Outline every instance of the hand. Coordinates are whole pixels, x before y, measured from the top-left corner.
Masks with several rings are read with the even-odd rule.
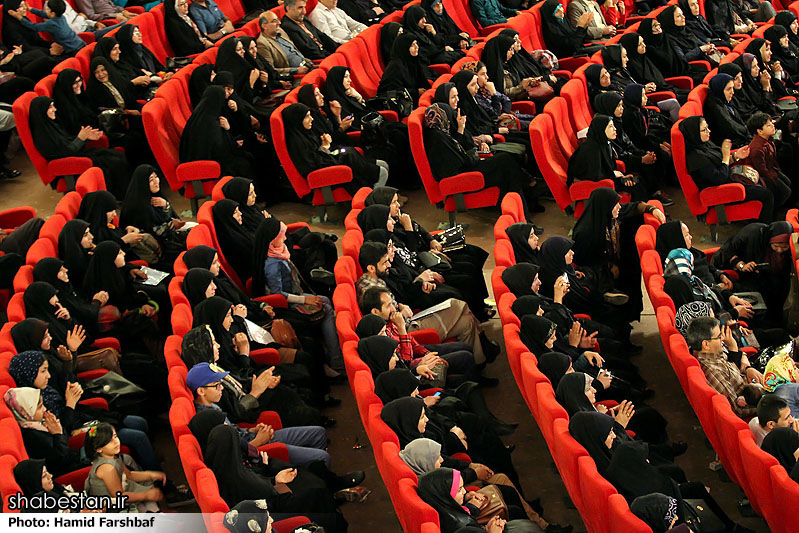
[[[168,204],[167,200],[165,198],[158,196],[153,196],[150,201],[151,205],[155,207],[165,208]]]
[[[249,76],[249,83],[250,87],[253,87],[256,81],[259,79],[260,75],[260,71],[257,69],[252,69]]]
[[[271,376],[269,380],[269,382],[267,386],[268,389],[273,389],[277,387],[280,383],[281,381],[281,377],[279,376]]]
[[[700,50],[705,53],[708,53],[712,51],[713,47],[713,45],[711,44],[706,44],[701,46],[700,45]]]
[[[432,274],[434,282],[438,284],[441,284],[445,283],[445,279],[442,274],[435,272],[432,273]]]
[[[601,404],[596,404],[594,406],[597,412],[601,413],[602,414],[608,414],[608,409],[605,405]]]
[[[157,488],[151,488],[145,492],[147,501],[162,501],[165,497],[161,489]]]
[[[231,33],[235,31],[235,28],[233,24],[230,20],[226,20],[222,27],[222,29],[224,29],[226,33]]]
[[[457,129],[459,133],[463,133],[466,123],[466,117],[463,113],[462,115],[460,108],[458,108],[457,111],[456,119],[457,125]]]
[[[479,151],[483,153],[487,153],[490,152],[490,148],[488,144],[484,142],[481,142],[479,146]]]
[[[593,13],[589,11],[584,13],[583,13],[578,20],[577,25],[578,26],[582,28],[586,28],[593,19]]]
[[[264,424],[259,424],[256,429],[256,435],[250,443],[254,446],[258,447],[271,442],[274,436],[274,430],[271,426]]]
[[[322,300],[319,296],[315,295],[305,295],[304,298],[304,304],[309,305],[315,305],[320,306],[324,305]]]
[[[757,269],[757,264],[753,261],[747,262],[740,261],[737,265],[735,269],[744,272],[753,272]]]
[[[582,334],[582,338],[580,342],[579,347],[585,349],[589,348],[593,348],[597,345],[596,336],[598,335],[598,331],[588,334],[583,328]]]
[[[288,484],[294,481],[297,475],[297,471],[294,467],[289,469],[286,469],[279,472],[275,477],[275,482],[278,483]]]
[[[488,523],[484,526],[487,533],[501,533],[505,531],[506,520],[502,519],[497,515],[490,519]]]
[[[753,383],[758,383],[763,386],[764,382],[764,378],[763,374],[753,367],[749,366],[745,371],[746,378],[748,382]]]
[[[90,136],[91,138],[93,128],[89,126],[82,126],[79,131],[77,135],[78,138],[83,141],[89,140]]]
[[[584,351],[583,355],[592,365],[601,368],[604,362],[604,360],[599,353],[592,351]]]
[[[738,351],[738,346],[736,341],[733,335],[732,328],[726,325],[721,327],[721,333],[722,339],[721,339],[724,344],[730,351],[734,352]]]
[[[635,413],[634,407],[632,403],[628,400],[624,400],[617,406],[616,411],[614,418],[622,427],[626,427],[632,417]]]
[[[426,31],[432,35],[435,36],[436,34],[435,28],[432,26],[433,25],[428,23],[424,25],[425,32]]]
[[[441,252],[443,248],[441,244],[441,243],[434,239],[433,238],[430,242],[430,251],[435,253],[439,253]]]
[[[335,117],[340,117],[341,111],[342,111],[342,107],[339,101],[335,100],[331,100],[328,104],[331,112]]]
[[[438,356],[438,352],[429,352],[424,355],[421,359],[419,364],[423,364],[429,366],[427,367],[432,367],[438,364],[449,365],[445,360]]]
[[[433,273],[430,269],[427,269],[421,273],[417,278],[418,279],[424,282],[433,282],[435,281]]]
[[[440,400],[440,396],[428,396],[424,398],[424,402],[427,407],[431,407],[437,404]]]
[[[339,129],[343,132],[349,129],[354,121],[354,117],[355,116],[351,115],[340,120]]]
[[[325,133],[321,135],[321,143],[322,147],[327,148],[331,146],[332,142],[332,138],[329,133]]]
[[[738,396],[736,399],[736,405],[741,408],[746,408],[747,406],[746,399],[742,396]]]
[[[257,376],[253,376],[252,379],[250,393],[254,398],[259,398],[268,387],[274,371],[274,367],[270,367]]]
[[[426,378],[430,380],[435,379],[435,374],[428,366],[423,364],[419,364],[416,368],[416,372],[418,376]]]
[[[66,346],[60,344],[56,349],[56,353],[61,360],[67,361],[71,361],[73,356]]]
[[[650,151],[645,154],[647,155],[642,156],[642,163],[647,165],[652,164],[656,161],[656,154]]]
[[[412,231],[413,227],[412,224],[412,220],[410,216],[406,213],[401,213],[399,217],[399,221],[400,223],[406,231]]]
[[[744,319],[748,319],[754,316],[754,311],[749,307],[744,306],[740,305],[737,305],[733,308],[738,312],[739,318]]]
[[[411,308],[408,306],[404,304],[398,304],[398,307],[400,312],[404,318],[409,319],[413,316],[413,312]]]
[[[612,26],[606,25],[603,29],[603,35],[608,36],[606,35],[610,35],[612,36],[616,34],[616,28]]]
[[[275,312],[271,305],[265,305],[262,309],[270,318],[274,318],[275,316]]]
[[[259,79],[263,84],[267,84],[269,80],[269,76],[267,72],[265,71],[260,71],[259,78]]]
[[[494,473],[491,469],[484,465],[479,463],[470,463],[469,468],[473,469],[477,475],[478,479],[485,481],[494,475]]]
[[[238,317],[245,318],[247,317],[247,307],[242,304],[238,304],[233,307],[233,315]]]
[[[255,135],[256,139],[259,143],[263,144],[268,142],[268,140],[262,133],[258,132],[256,132]]]
[[[140,269],[136,268],[137,269],[131,269],[129,272],[131,276],[134,280],[137,279],[147,280],[147,274]]]
[[[131,83],[136,86],[149,86],[151,82],[151,78],[149,76],[143,75],[142,76],[138,76],[132,79]]]
[[[609,372],[601,371],[597,374],[597,379],[601,384],[606,391],[610,386],[612,382],[612,376]]]
[[[58,418],[52,413],[48,411],[45,411],[44,418],[44,425],[48,432],[55,435],[62,434],[63,430],[60,422]]]
[[[464,501],[469,503],[474,506],[478,508],[482,508],[486,504],[488,500],[484,494],[474,491],[472,492],[467,492],[464,498]]]
[[[84,329],[82,325],[75,325],[72,330],[68,332],[66,338],[67,346],[70,351],[74,353],[86,339],[86,335]]]
[[[228,108],[232,110],[233,112],[237,112],[238,108],[237,109],[237,104],[235,100],[229,99],[228,101],[227,99],[227,104]]]
[[[726,274],[721,274],[720,279],[719,286],[724,290],[732,290],[733,288],[733,283]]]
[[[92,300],[96,300],[99,301],[101,306],[102,306],[106,305],[109,299],[109,294],[105,291],[100,291],[94,295],[92,299]]]
[[[152,305],[146,304],[141,306],[141,311],[146,317],[150,318],[155,317],[157,313],[156,309]]]
[[[166,483],[167,481],[167,477],[165,473],[164,472],[156,471],[146,471],[144,472],[150,475],[150,480],[153,481],[158,481],[162,483]]]
[[[454,50],[451,46],[447,45],[445,45],[444,50],[447,51],[454,51]]]
[[[745,159],[750,155],[750,149],[748,145],[739,149],[735,152],[735,156],[736,160],[740,160]]]
[[[657,209],[653,210],[651,214],[658,220],[661,224],[666,222],[666,218],[664,214],[661,210],[656,208]]]
[[[297,74],[304,74],[308,72],[309,72],[309,67],[303,64],[304,65],[299,66],[296,71]]]
[[[389,320],[394,323],[397,328],[400,335],[407,334],[405,322],[405,317],[399,312],[394,312],[390,315]]]
[[[435,283],[427,282],[422,282],[422,290],[425,294],[429,294],[434,291],[436,287]]]
[[[721,148],[722,152],[722,158],[726,160],[728,160],[730,155],[732,144],[730,139],[724,139],[722,142]]]
[[[80,384],[76,382],[67,382],[65,394],[66,405],[71,408],[74,409],[83,394],[83,390]]]
[[[60,44],[53,42],[50,46],[50,55],[54,55],[57,56],[63,54],[64,50],[64,49]],[[21,15],[19,18],[22,19]]]
[[[487,81],[485,85],[486,91],[487,89],[491,95],[495,94],[496,92],[495,84],[491,81]]]
[[[663,151],[670,155],[671,153],[671,147],[670,143],[666,142],[662,142],[659,146]]]
[[[59,304],[57,309],[55,313],[56,318],[67,321],[71,318],[69,313],[67,309]]]
[[[225,130],[230,130],[230,126],[229,122],[227,118],[223,116],[219,116],[219,121],[220,127],[221,127]]]
[[[249,340],[246,334],[242,332],[239,332],[234,335],[233,340],[236,349],[239,354],[246,353],[249,351]]]
[[[129,244],[134,244],[140,242],[144,238],[144,234],[141,233],[137,231],[133,232],[129,232],[124,235],[121,239],[124,243]]]
[[[579,346],[581,340],[583,335],[583,329],[579,322],[575,321],[570,329],[569,334],[569,345],[575,347]]]

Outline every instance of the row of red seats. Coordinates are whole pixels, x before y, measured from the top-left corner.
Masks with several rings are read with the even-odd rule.
[[[508,194],[501,204],[502,213],[493,228],[496,241],[494,252],[496,265],[491,278],[495,299],[499,302],[498,306],[509,364],[519,389],[542,433],[572,501],[579,512],[589,532],[608,532],[624,530],[632,532],[651,532],[650,528],[631,513],[625,499],[597,471],[594,462],[582,446],[573,439],[568,430],[568,414],[557,401],[551,382],[538,370],[536,357],[524,344],[519,336],[520,321],[510,308],[516,298],[507,288],[501,278],[501,273],[508,267],[516,264],[512,246],[504,230],[511,224],[525,221],[521,198],[515,194]]]

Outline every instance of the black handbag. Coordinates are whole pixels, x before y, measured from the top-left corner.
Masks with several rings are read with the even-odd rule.
[[[684,499],[683,502],[684,515],[685,515],[684,521],[695,533],[723,533],[727,530],[725,525],[717,515],[711,510],[703,499]]]
[[[115,372],[109,372],[104,375],[94,379],[84,385],[84,390],[88,396],[95,397],[105,398],[112,410],[124,413],[140,410],[144,405],[148,398],[147,392],[142,388]]]
[[[98,117],[99,126],[109,138],[118,138],[127,134],[128,128],[128,117],[121,109],[115,108],[117,109],[105,109],[101,111]]]
[[[376,111],[385,110],[393,111],[397,113],[400,119],[409,116],[413,109],[413,101],[407,89],[400,90],[390,90],[383,94],[367,100],[366,104],[368,108]]]
[[[446,253],[447,252],[464,248],[466,244],[465,239],[465,234],[462,225],[456,225],[456,226],[449,228],[434,236],[434,237],[442,246],[442,251]]]
[[[192,63],[193,59],[189,57],[179,57],[170,57],[166,58],[166,69],[170,71],[175,71],[187,66]]]

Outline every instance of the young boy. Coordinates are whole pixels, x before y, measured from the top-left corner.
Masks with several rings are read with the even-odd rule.
[[[275,430],[271,426],[264,424],[259,424],[247,430],[239,428],[230,421],[226,415],[225,423],[237,428],[241,438],[256,447],[272,442],[282,443],[287,446],[290,462],[297,464],[303,464],[313,461],[323,461],[328,468],[330,464],[330,455],[325,451],[327,440],[325,429],[319,426],[299,426]],[[228,376],[229,372],[222,371],[214,365],[205,362],[194,365],[187,374],[187,386],[193,393],[196,410],[211,409],[222,411],[217,404],[222,399],[223,389],[222,381]]]
[[[86,45],[70,27],[64,15],[66,8],[65,0],[47,0],[44,11],[28,7],[26,2],[22,2],[17,10],[9,10],[8,13],[19,20],[24,27],[40,32],[49,32],[54,40],[63,50],[66,55],[73,55]],[[33,23],[25,17],[27,11],[46,19],[39,23]]]
[[[762,112],[757,112],[751,116],[747,122],[748,130],[754,134],[749,146],[750,150],[749,161],[752,167],[758,171],[761,181],[772,193],[775,199],[775,206],[784,205],[792,196],[792,186],[790,178],[782,172],[777,159],[777,148],[773,139],[776,132],[776,127],[770,116]]]

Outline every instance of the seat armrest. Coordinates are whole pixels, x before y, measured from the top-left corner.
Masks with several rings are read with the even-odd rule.
[[[519,101],[517,102],[512,102],[512,109],[524,114],[532,115],[536,115],[536,107],[534,103],[529,101]]]
[[[556,70],[551,73],[557,77],[560,77],[568,79],[572,79],[572,74],[570,71],[566,70]]]
[[[657,102],[668,99],[676,99],[675,93],[671,91],[658,91],[647,94],[648,101]]]
[[[286,445],[281,443],[270,443],[258,447],[258,452],[266,452],[270,458],[276,458],[282,460],[280,461],[289,462],[289,458],[288,449]]]
[[[679,88],[689,90],[693,89],[693,81],[690,77],[686,76],[677,76],[671,77],[665,79],[666,82]]]
[[[567,70],[573,73],[576,69],[585,64],[590,62],[588,57],[580,56],[582,57],[573,57],[563,58],[559,59],[559,67],[562,69]]]
[[[255,298],[255,300],[261,302],[265,302],[273,307],[287,308],[288,307],[286,298],[280,294],[273,294]]]
[[[474,171],[462,173],[451,177],[442,179],[439,183],[439,188],[444,196],[450,196],[458,194],[479,191],[485,187],[484,177],[481,172]]]
[[[98,140],[94,141],[89,141],[86,145],[90,147],[103,148],[107,148],[110,146],[108,138],[104,133]]]
[[[120,352],[121,348],[119,341],[113,337],[97,338],[92,346],[98,348],[112,348]]]
[[[349,131],[345,134],[350,138],[355,140],[359,140],[362,132],[360,131]]]
[[[742,184],[734,183],[730,183],[704,189],[699,192],[700,200],[703,205],[710,206],[738,202],[745,200],[745,189]]]
[[[418,394],[422,397],[429,397],[443,390],[444,389],[436,387],[434,388],[426,389],[422,391]]]
[[[572,184],[569,189],[569,193],[572,201],[577,201],[586,200],[595,189],[601,187],[607,187],[615,189],[615,187],[612,180],[607,179],[596,182],[590,181],[580,181]]]
[[[438,344],[441,342],[440,337],[437,331],[431,328],[427,328],[411,332],[408,334],[412,337],[419,343],[423,345],[428,344]]]
[[[180,182],[188,182],[196,180],[206,180],[219,178],[221,173],[221,168],[218,162],[206,160],[181,163],[176,167],[176,179]]]
[[[450,73],[451,69],[451,67],[447,64],[432,64],[428,67],[438,73],[439,75],[448,74]]]
[[[381,110],[377,112],[386,119],[394,122],[398,122],[399,118],[398,114],[394,111],[390,110]]]
[[[36,217],[36,210],[32,207],[24,206],[22,207],[16,207],[7,209],[0,212],[0,227],[5,228],[8,230],[15,228],[23,224],[32,218]]]
[[[307,177],[308,184],[311,189],[315,189],[329,186],[338,185],[351,182],[353,177],[351,168],[345,165],[335,165],[310,172]]]
[[[280,357],[278,351],[272,348],[263,348],[261,349],[250,351],[250,358],[259,365],[263,366],[267,366],[275,365],[280,363]]]
[[[304,228],[308,228],[310,231],[310,227],[308,223],[304,222],[296,222],[294,223],[288,223],[286,233],[291,233],[298,230]]]
[[[694,61],[690,61],[689,64],[694,65],[702,66],[709,72],[711,69],[711,65],[709,61],[703,60],[698,60]]]
[[[48,162],[48,168],[51,174],[55,176],[72,175],[79,175],[93,166],[91,159],[87,157],[66,157],[53,160]]]
[[[104,410],[109,410],[109,406],[107,400],[103,398],[96,397],[94,398],[88,398],[80,401],[79,404],[80,405],[88,406]]]
[[[495,143],[502,143],[506,142],[504,135],[498,134],[493,134],[492,136],[494,140]]]
[[[259,416],[259,417],[255,423],[242,422],[236,425],[242,428],[247,429],[261,423],[269,425],[276,430],[283,428],[281,419],[278,413],[274,411],[262,411]]]
[[[82,380],[89,381],[98,378],[108,373],[109,371],[105,369],[96,369],[92,370],[89,370],[77,373],[77,377]]]

